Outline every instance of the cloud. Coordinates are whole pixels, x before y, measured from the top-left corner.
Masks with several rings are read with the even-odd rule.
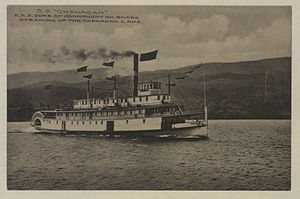
[[[9,64],[8,71],[33,70],[56,70],[69,69],[78,64],[93,64],[98,67],[101,61],[113,59],[117,59],[119,65],[114,70],[124,65],[131,69],[131,59],[123,59],[131,56],[133,52],[143,53],[155,49],[159,49],[158,62],[145,63],[141,70],[154,70],[164,67],[173,68],[191,64],[196,64],[202,61],[208,62],[215,61],[235,61],[291,55],[291,21],[290,17],[280,17],[276,18],[263,28],[255,29],[242,36],[234,35],[230,35],[229,27],[233,25],[227,16],[223,15],[212,15],[204,18],[196,17],[189,21],[184,20],[178,16],[178,17],[171,16],[167,17],[159,13],[151,13],[144,19],[143,24],[123,26],[113,25],[105,27],[113,29],[108,34],[102,31],[103,25],[92,25],[94,28],[86,28],[86,24],[67,25],[59,29],[46,28],[41,25],[34,25],[18,26],[8,29],[8,60]],[[25,63],[27,67],[18,68]]]

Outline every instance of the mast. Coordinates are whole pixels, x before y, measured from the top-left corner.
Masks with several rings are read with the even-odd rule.
[[[266,108],[267,100],[267,80],[269,71],[267,69],[265,76],[264,92],[264,106],[265,114],[265,118],[267,118],[267,106]]]
[[[55,102],[55,97],[54,93],[55,95],[54,91],[55,81],[53,81],[51,89],[51,104],[50,109],[52,105],[53,108],[55,108],[55,104],[54,106]]]
[[[54,94],[53,90],[54,84],[51,89],[51,104],[50,108],[53,108],[51,107],[52,105],[54,109],[55,108],[54,103]]]
[[[206,90],[205,77],[205,73],[203,70],[203,86],[204,92],[203,90],[204,94],[204,104],[205,118],[206,123],[207,123],[208,117],[207,113],[207,109],[206,94]]]
[[[168,94],[169,96],[171,91],[170,90],[170,74],[168,74]]]
[[[87,96],[87,100],[89,100],[90,96],[90,83],[88,78],[87,83],[88,83]]]
[[[139,55],[136,53],[134,53],[133,60],[134,64],[133,68],[134,66],[133,70],[134,68],[134,80],[133,84],[134,88],[133,93],[133,97],[137,97],[138,95],[138,63]]]
[[[267,100],[267,84],[268,72],[270,71],[266,71],[265,78],[265,83],[264,88],[265,86],[264,91],[264,103],[266,106]]]
[[[113,97],[115,100],[116,96],[116,78],[117,77],[113,76],[114,85],[113,86]]]
[[[172,94],[171,93],[171,86],[175,86],[176,84],[175,83],[171,84],[171,78],[169,73],[168,75],[168,85],[167,83],[168,89],[168,95]]]
[[[91,86],[91,97],[93,100],[94,96],[94,86]]]

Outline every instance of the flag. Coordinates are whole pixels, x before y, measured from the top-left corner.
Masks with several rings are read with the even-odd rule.
[[[176,86],[176,84],[174,83],[172,84],[166,84],[166,86]]]
[[[192,67],[192,69],[196,69],[197,68],[202,67],[202,63],[196,66]]]
[[[150,52],[141,54],[140,59],[140,61],[147,61],[151,60],[156,59],[157,54],[158,52],[158,50],[157,50]]]
[[[88,79],[92,79],[92,74],[88,74],[90,75],[84,75],[83,77]]]
[[[77,69],[77,72],[86,72],[87,70],[87,65],[82,67],[81,67]]]
[[[113,80],[114,77],[113,76],[111,77],[106,77],[106,80]]]
[[[53,84],[47,84],[49,85],[45,85],[44,88],[45,89],[51,89],[53,86]]]
[[[185,76],[181,77],[175,77],[175,79],[183,79],[187,77]]]
[[[114,61],[110,61],[112,62],[104,62],[103,65],[106,66],[113,67],[114,65]]]
[[[186,71],[188,72],[184,72],[184,74],[192,73],[194,71]]]

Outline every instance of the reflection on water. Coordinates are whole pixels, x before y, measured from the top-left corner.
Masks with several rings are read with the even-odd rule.
[[[62,136],[37,134],[30,130],[27,123],[8,123],[8,132],[15,132],[7,134],[7,179],[8,189],[17,190],[25,189],[34,190],[40,189],[45,190],[90,190],[94,189],[103,190],[290,190],[291,156],[290,158],[291,144],[290,120],[233,120],[221,121],[210,121],[209,132],[209,139],[186,138],[182,139],[171,137],[140,137],[92,135],[67,135]]]

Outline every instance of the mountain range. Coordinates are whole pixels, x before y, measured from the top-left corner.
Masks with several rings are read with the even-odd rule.
[[[202,109],[203,105],[203,72],[205,72],[208,111],[210,119],[260,119],[264,118],[275,119],[289,119],[291,116],[291,57],[284,57],[280,58],[276,58],[228,63],[201,63],[170,70],[164,70],[141,72],[139,74],[139,81],[162,81],[163,91],[167,92],[167,87],[168,75],[170,75],[172,83],[176,84],[171,90],[172,100],[176,101],[184,106],[186,110]],[[28,121],[34,111],[43,108],[65,107],[72,106],[72,99],[81,99],[86,97],[87,81],[82,78],[82,74],[75,71],[66,70],[57,72],[30,72],[11,74],[7,76],[7,99],[8,121]],[[89,82],[92,88],[93,97],[98,98],[107,97],[111,96],[112,81],[106,80],[107,72],[109,68],[90,69],[89,72],[93,74],[93,79]],[[132,76],[117,76],[117,97],[124,97],[132,94]],[[52,89],[45,90],[44,85],[53,84]]]

